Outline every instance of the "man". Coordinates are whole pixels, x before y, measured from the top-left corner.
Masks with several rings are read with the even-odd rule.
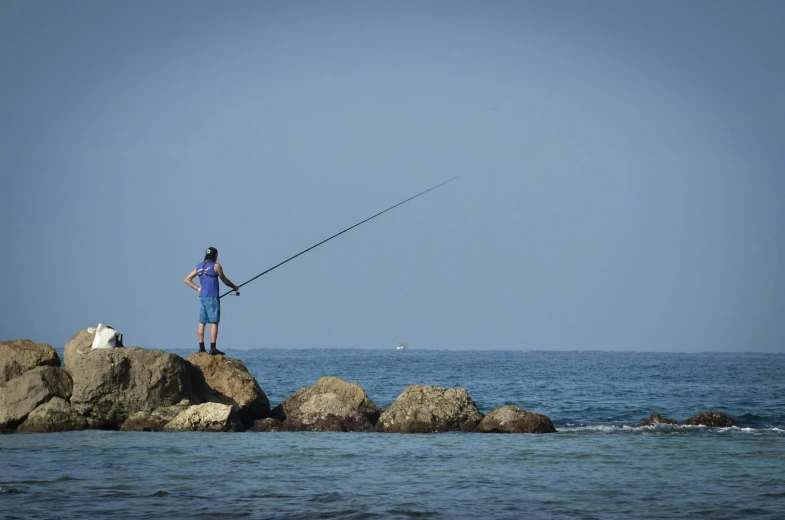
[[[205,253],[204,261],[196,266],[185,278],[185,283],[198,292],[200,299],[200,319],[197,329],[197,335],[199,343],[199,352],[206,352],[204,344],[204,331],[206,322],[211,324],[210,338],[211,342],[210,355],[224,355],[216,347],[218,327],[220,320],[220,304],[218,279],[220,278],[225,285],[231,287],[239,296],[239,287],[233,284],[225,275],[221,265],[217,263],[218,251],[213,247],[208,247]],[[195,284],[193,280],[198,274],[201,287]]]

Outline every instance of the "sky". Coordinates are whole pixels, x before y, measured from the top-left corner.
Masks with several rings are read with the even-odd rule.
[[[196,349],[197,295],[182,281],[213,245],[227,275],[237,284],[345,228],[450,177],[461,177],[321,246],[243,287],[240,296],[223,298],[218,348],[392,348],[405,339],[411,349],[470,349],[785,352],[785,31],[785,3],[774,1],[541,1],[156,2],[7,0],[0,3],[0,236],[4,273],[0,339],[28,338],[61,348],[76,331],[104,322],[123,332],[126,345],[165,349]]]

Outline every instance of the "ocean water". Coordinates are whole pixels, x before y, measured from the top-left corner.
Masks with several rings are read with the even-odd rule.
[[[522,518],[785,518],[785,354],[705,354],[499,351],[260,350],[226,351],[230,356],[243,359],[274,405],[302,386],[310,385],[323,375],[334,375],[359,383],[379,406],[388,407],[409,383],[466,388],[483,413],[509,402],[550,416],[559,433],[549,435],[321,433],[146,433],[101,431],[0,435],[0,518]],[[632,428],[640,420],[655,412],[681,420],[704,410],[724,411],[738,420],[736,428],[668,426]]]

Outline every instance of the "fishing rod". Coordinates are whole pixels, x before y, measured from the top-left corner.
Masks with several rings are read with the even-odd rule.
[[[458,178],[454,177],[439,184],[421,192],[378,213],[333,235],[326,239],[294,255],[257,275],[238,286],[238,289],[243,286],[279,267],[313,249],[364,223],[369,221],[395,208],[420,196]],[[234,292],[233,289],[219,296],[221,298]]]

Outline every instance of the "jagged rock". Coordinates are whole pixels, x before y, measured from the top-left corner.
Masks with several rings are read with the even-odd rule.
[[[238,407],[239,417],[244,424],[250,425],[257,419],[267,417],[270,413],[270,407],[268,398],[255,379],[250,373],[242,361],[219,355],[214,356],[206,353],[193,353],[187,359],[201,375],[206,385],[202,387],[202,400],[220,403]]]
[[[377,430],[385,432],[406,433],[425,433],[449,431],[473,431],[482,419],[482,415],[464,388],[446,388],[418,385],[410,385],[381,416],[377,424]]]
[[[140,411],[132,413],[122,424],[120,428],[121,431],[162,431],[165,425],[171,421],[179,414],[194,404],[184,399],[182,402],[172,406],[163,407],[156,409],[151,412]]]
[[[293,414],[297,414],[299,409],[316,395],[331,394],[336,397],[325,400],[311,402],[310,410],[319,403],[331,406],[334,412],[338,412],[337,401],[342,403],[365,417],[371,426],[375,425],[381,413],[381,409],[369,398],[364,390],[356,383],[349,383],[337,377],[331,376],[324,376],[313,385],[309,387],[302,387],[276,407],[271,414],[274,418],[285,421]],[[356,422],[352,415],[342,411],[335,417],[345,417],[352,422]],[[311,416],[314,412],[308,412]],[[347,423],[347,427],[352,425]]]
[[[653,414],[636,424],[635,427],[639,427],[648,426],[659,423],[662,424],[677,424],[676,420],[669,418],[665,418],[658,414]]]
[[[164,430],[187,431],[226,432],[242,431],[243,427],[238,415],[236,407],[231,406],[218,403],[206,403],[198,405],[192,406],[180,413],[171,421],[164,426]]]
[[[0,341],[0,384],[20,376],[25,372],[39,366],[47,366],[60,367],[60,359],[56,352],[50,345],[43,343],[36,343],[28,339]]]
[[[556,431],[549,417],[535,412],[529,412],[514,405],[506,405],[491,411],[480,421],[475,431],[482,433],[554,433]]]
[[[51,400],[39,406],[29,414],[27,418],[16,430],[20,432],[33,433],[44,433],[70,431],[90,429],[97,426],[94,421],[85,417],[79,415],[74,411],[66,400],[59,397],[53,397]]]
[[[710,411],[706,411],[700,413],[681,422],[678,424],[689,425],[701,425],[713,427],[730,427],[736,425],[736,421],[730,416],[720,412]]]
[[[63,360],[64,368],[71,373],[75,362],[82,355],[92,352],[92,346],[95,336],[95,332],[89,332],[85,329],[79,331],[66,343],[64,351]]]
[[[105,428],[119,428],[130,415],[136,412],[152,412],[157,409],[175,405],[184,400],[193,403],[201,402],[191,383],[193,367],[179,356],[158,350],[146,350],[139,347],[126,348],[92,349],[70,358],[71,364],[70,369],[73,379],[72,407],[81,415],[95,419]]]
[[[313,394],[297,408],[287,415],[284,425],[287,430],[304,431],[371,431],[373,427],[368,418],[346,402],[334,392]]]
[[[285,429],[283,425],[279,420],[269,417],[264,419],[256,420],[253,424],[249,429],[250,431],[259,432],[273,432],[284,431]]]
[[[0,430],[13,429],[23,422],[34,409],[54,397],[59,397],[67,400],[72,394],[72,380],[68,373],[59,368],[50,366],[39,366],[7,382],[0,384]]]

